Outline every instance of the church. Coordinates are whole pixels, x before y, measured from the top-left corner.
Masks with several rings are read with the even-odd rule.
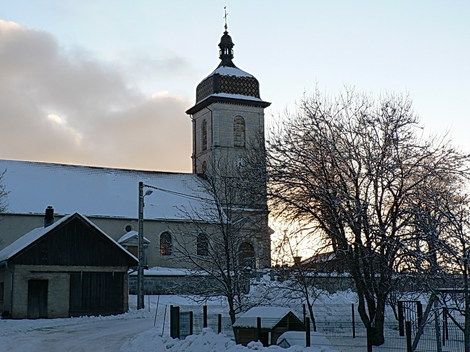
[[[0,251],[33,229],[44,226],[44,210],[52,206],[56,221],[75,212],[83,215],[132,254],[137,254],[139,191],[138,186],[141,181],[144,186],[143,206],[145,262],[150,267],[167,267],[171,268],[188,267],[177,256],[179,246],[184,244],[186,253],[204,259],[212,242],[219,237],[217,220],[212,215],[222,203],[224,221],[244,225],[239,234],[240,260],[246,260],[251,267],[261,268],[270,266],[270,234],[266,194],[264,147],[264,110],[271,104],[261,99],[258,80],[252,75],[238,68],[234,63],[234,44],[226,26],[219,44],[220,65],[197,85],[195,104],[186,111],[192,124],[192,173],[178,173],[94,167],[25,161],[0,160],[0,172],[7,195],[3,201],[6,207],[0,215]],[[256,194],[242,196],[246,179],[239,170],[255,170],[262,171],[249,177],[256,183]],[[237,184],[231,184],[231,191],[236,194],[236,200],[228,199],[227,194],[219,195],[215,189],[227,181],[239,179]]]

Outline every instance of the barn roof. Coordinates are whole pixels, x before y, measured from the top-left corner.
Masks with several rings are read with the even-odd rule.
[[[233,326],[236,327],[253,328],[257,328],[257,318],[260,317],[261,319],[261,327],[267,329],[271,329],[275,326],[287,315],[293,312],[288,308],[283,307],[267,306],[262,306],[260,307],[254,307],[239,316]]]
[[[205,192],[201,178],[194,174],[147,171],[94,167],[20,161],[0,160],[0,172],[7,170],[3,178],[3,183],[8,193],[6,201],[7,205],[6,213],[15,214],[43,214],[44,209],[51,204],[58,211],[57,216],[79,212],[87,216],[110,217],[137,218],[138,214],[138,184],[141,181],[158,189],[152,189],[153,193],[145,197],[144,216],[146,220],[159,220],[178,221],[190,219],[198,219],[211,212],[206,209],[213,207],[214,200]],[[199,220],[211,221],[207,217]]]
[[[138,262],[137,258],[125,249],[87,218],[79,213],[75,213],[66,216],[46,227],[36,228],[27,233],[0,251],[0,262],[8,260],[16,255],[41,238],[69,220],[74,217],[79,217],[93,227],[100,233],[104,236],[108,238],[114,245],[126,255],[130,257],[134,261]]]

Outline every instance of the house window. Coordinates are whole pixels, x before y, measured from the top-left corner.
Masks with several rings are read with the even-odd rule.
[[[208,238],[206,234],[202,233],[197,236],[197,255],[203,256],[207,256],[209,253],[208,244],[209,246]]]
[[[244,242],[240,244],[239,251],[239,260],[240,266],[245,267],[249,267],[253,269],[256,267],[255,254],[254,248],[251,244],[247,242]]]
[[[234,146],[237,147],[245,147],[245,122],[244,118],[240,116],[236,116],[234,120]]]
[[[202,143],[202,149],[203,151],[207,150],[207,120],[203,120],[202,123],[202,130],[201,132],[202,136],[201,135]]]
[[[165,232],[160,235],[160,254],[163,255],[171,255],[172,253],[172,238],[170,233],[169,232]]]

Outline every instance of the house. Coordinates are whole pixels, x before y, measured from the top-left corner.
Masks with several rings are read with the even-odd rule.
[[[251,341],[260,341],[266,346],[276,344],[279,337],[286,331],[305,331],[305,325],[289,308],[268,306],[254,307],[239,316],[233,326],[237,334],[239,343],[246,345]]]
[[[128,269],[138,265],[137,259],[82,214],[76,213],[61,218],[58,222],[53,222],[53,209],[48,207],[43,227],[34,229],[0,251],[0,309],[4,317],[19,318],[51,318],[90,315],[106,315],[124,313],[128,308]]]
[[[195,105],[186,111],[193,128],[192,173],[178,173],[121,169],[7,160],[0,160],[0,174],[5,172],[2,181],[8,194],[4,200],[7,205],[6,210],[0,214],[0,250],[16,240],[25,233],[42,224],[42,209],[51,204],[61,212],[54,215],[58,218],[77,212],[84,215],[117,241],[130,232],[138,230],[138,206],[139,202],[138,183],[142,182],[152,194],[144,194],[144,236],[148,239],[146,251],[147,263],[149,267],[157,266],[178,268],[184,266],[175,255],[175,243],[185,243],[189,247],[186,252],[202,256],[200,249],[221,235],[209,213],[216,213],[211,207],[216,201],[207,187],[206,176],[215,175],[220,181],[233,178],[233,174],[216,175],[211,168],[221,157],[236,170],[244,161],[243,157],[248,153],[261,153],[256,169],[264,171],[264,109],[271,104],[260,98],[259,82],[254,76],[236,67],[233,61],[233,42],[226,29],[220,41],[220,65],[197,86]],[[268,214],[265,177],[260,177],[256,179],[259,202],[253,206],[253,201],[237,204],[237,211],[244,227],[239,239],[243,262],[249,267],[270,267],[270,230],[268,226]],[[199,246],[196,238],[206,239]],[[168,150],[163,152],[172,153],[172,146],[168,145]],[[128,248],[133,251],[135,246],[130,242]],[[148,155],[149,159],[155,151],[149,150]]]

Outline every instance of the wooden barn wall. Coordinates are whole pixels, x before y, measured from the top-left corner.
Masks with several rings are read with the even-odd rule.
[[[98,314],[102,315],[117,314],[121,313],[125,311],[123,294],[124,290],[124,273],[94,272],[83,272],[79,273],[71,273],[70,280],[70,301],[69,312],[70,316],[94,315]]]
[[[96,229],[76,216],[65,223],[54,229],[31,246],[21,252],[12,259],[15,264],[36,265],[53,265],[76,266],[84,265],[89,266],[132,266],[137,264],[106,237]]]

